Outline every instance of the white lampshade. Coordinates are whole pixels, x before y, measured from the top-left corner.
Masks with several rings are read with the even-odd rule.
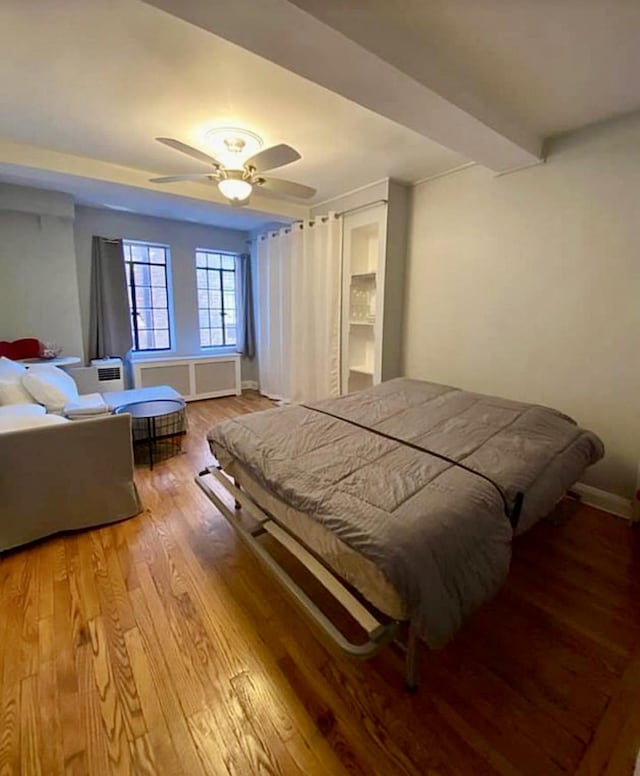
[[[244,200],[251,195],[252,189],[252,185],[248,181],[239,179],[228,178],[218,181],[218,187],[221,193],[227,198],[233,200]]]

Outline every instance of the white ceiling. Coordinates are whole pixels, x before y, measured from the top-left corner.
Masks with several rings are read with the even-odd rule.
[[[567,131],[640,109],[640,2],[636,0],[404,0],[400,3],[384,0],[290,0],[297,5],[416,78],[434,76],[420,70],[437,64],[450,82],[456,80],[458,89],[511,117],[543,137]]]
[[[387,176],[410,182],[460,165],[465,159],[430,140],[228,42],[140,2],[127,0],[5,0],[0,5],[0,46],[2,51],[0,135],[13,141],[162,174],[201,171],[203,166],[153,141],[156,135],[168,135],[206,149],[205,133],[210,127],[229,124],[246,127],[262,135],[266,145],[285,141],[302,152],[302,160],[278,171],[278,175],[318,188],[317,202]]]
[[[0,74],[0,179],[61,189],[87,204],[126,208],[151,214],[252,228],[266,221],[299,218],[308,212],[307,203],[253,197],[254,211],[231,211],[211,184],[149,184],[149,176],[202,171],[203,166],[153,141],[156,135],[173,136],[206,150],[205,131],[216,126],[238,125],[259,133],[267,145],[285,141],[298,149],[304,157],[276,174],[319,189],[313,204],[386,177],[411,182],[456,168],[471,158],[497,171],[536,161],[543,137],[640,109],[640,1],[634,0],[369,0],[129,0],[1,0],[0,5],[0,42],[3,64]],[[435,137],[458,153],[431,140]]]

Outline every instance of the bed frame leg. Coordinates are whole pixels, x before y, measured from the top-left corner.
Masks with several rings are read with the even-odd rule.
[[[405,664],[405,688],[408,693],[417,693],[419,686],[419,671],[418,648],[418,638],[416,630],[412,623],[409,628]]]

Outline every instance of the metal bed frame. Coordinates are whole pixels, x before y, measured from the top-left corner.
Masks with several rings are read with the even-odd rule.
[[[392,641],[398,644],[405,653],[405,686],[408,692],[417,692],[419,681],[419,670],[417,648],[417,634],[410,622],[406,622],[408,629],[407,643],[403,644],[397,638],[403,622],[395,620],[385,623],[381,622],[349,591],[332,570],[313,555],[295,538],[285,530],[227,475],[218,464],[203,469],[195,478],[196,483],[251,550],[273,574],[329,639],[348,655],[361,659],[371,658]],[[367,642],[355,643],[349,640],[318,607],[257,539],[266,532],[272,537],[299,561],[348,612],[367,634]],[[231,510],[212,486],[211,479],[222,486],[235,500],[235,509]],[[243,523],[242,510],[246,512],[258,526],[252,528]]]

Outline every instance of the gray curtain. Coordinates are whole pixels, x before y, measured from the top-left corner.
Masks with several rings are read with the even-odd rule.
[[[126,280],[123,244],[121,240],[112,240],[101,237],[93,236],[92,245],[89,357],[95,358],[120,357],[124,359],[132,347],[130,312]]]
[[[249,254],[240,254],[236,260],[237,295],[239,316],[237,320],[237,352],[252,360],[255,355],[255,336],[254,313],[251,274],[251,259]]]

